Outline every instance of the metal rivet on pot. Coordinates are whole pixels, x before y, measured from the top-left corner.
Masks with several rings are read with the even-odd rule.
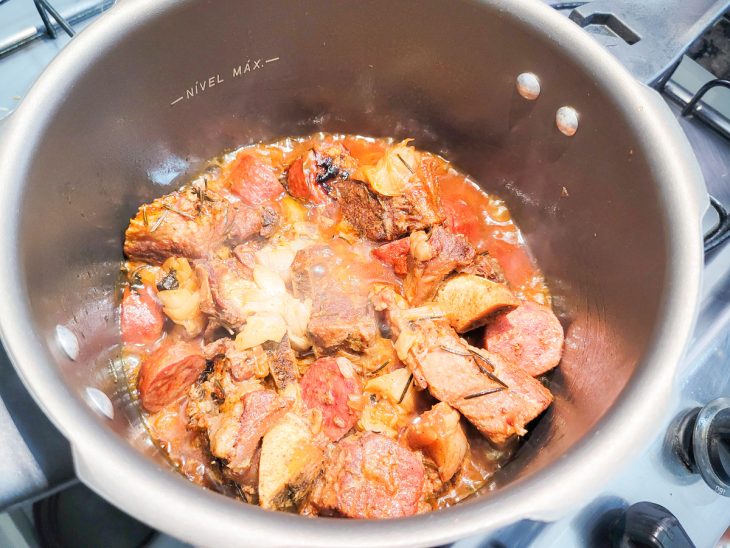
[[[536,100],[540,94],[541,90],[539,79],[534,73],[526,72],[518,75],[516,83],[517,90],[522,97],[528,100]]]
[[[75,361],[79,355],[79,344],[77,338],[70,329],[62,325],[56,325],[56,337],[59,344],[62,349],[70,359]]]
[[[86,390],[86,398],[91,407],[109,419],[114,419],[114,410],[112,402],[106,394],[97,388],[87,387]]]
[[[579,114],[574,108],[567,106],[563,106],[558,109],[556,115],[556,124],[559,130],[566,136],[572,136],[577,132],[579,123]]]

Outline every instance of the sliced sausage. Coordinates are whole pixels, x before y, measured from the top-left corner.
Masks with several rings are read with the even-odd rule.
[[[278,180],[272,167],[264,161],[250,153],[244,152],[237,157],[232,166],[228,178],[232,192],[241,198],[244,203],[251,205],[259,205],[276,199],[283,193],[284,189]]]
[[[313,174],[315,167],[314,153],[311,151],[294,161],[289,168],[287,176],[287,189],[290,195],[305,201],[317,204],[323,204],[332,201],[327,194],[315,181],[315,177]]]
[[[405,276],[408,271],[408,255],[410,247],[410,240],[406,237],[383,245],[373,250],[372,253],[374,256],[387,264],[392,266],[395,273],[401,276]]]
[[[334,511],[347,517],[369,519],[396,518],[415,514],[423,491],[424,469],[420,458],[413,452],[382,434],[368,432],[347,437],[339,442],[331,452],[326,463],[324,478],[313,494],[313,503],[321,509]]]
[[[302,200],[318,204],[325,204],[332,201],[330,195],[337,184],[341,181],[347,179],[358,164],[341,143],[322,143],[313,147],[292,163],[287,173],[287,191],[293,196]]]
[[[162,334],[164,323],[164,316],[161,303],[156,299],[151,288],[146,286],[140,289],[125,288],[123,295],[121,307],[121,329],[123,342],[131,344],[148,344],[157,340]]]
[[[563,328],[550,308],[531,302],[525,302],[514,310],[499,316],[487,325],[485,336],[485,347],[490,351],[500,355],[507,360],[512,362],[533,376],[537,376],[557,366],[561,358],[564,336]]]
[[[302,378],[301,383],[303,401],[309,409],[318,409],[322,415],[322,432],[333,441],[339,440],[355,425],[357,418],[355,411],[349,406],[350,396],[361,394],[362,390],[362,385],[350,362],[345,358],[321,358],[313,363]]]
[[[194,342],[180,341],[175,341],[168,339],[144,361],[141,367],[138,379],[138,387],[141,404],[147,411],[154,413],[181,397],[202,373],[207,365],[199,344]]]

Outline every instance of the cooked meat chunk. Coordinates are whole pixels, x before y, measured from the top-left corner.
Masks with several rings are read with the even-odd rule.
[[[371,519],[409,516],[416,513],[424,482],[424,469],[420,458],[414,453],[387,437],[376,433],[366,433],[347,437],[331,449],[325,462],[323,479],[316,487],[312,497],[312,503],[322,511],[333,511],[339,515],[355,518]]]
[[[293,294],[299,299],[312,298],[312,310],[308,328],[313,343],[320,353],[332,353],[340,349],[346,348],[358,352],[363,351],[374,339],[377,332],[377,325],[375,317],[366,295],[361,292],[353,292],[343,289],[341,280],[349,274],[339,272],[335,255],[329,246],[317,245],[298,251],[291,267]],[[350,275],[346,281],[356,283],[356,276]]]
[[[500,315],[488,324],[485,334],[485,347],[490,351],[517,365],[532,376],[538,376],[557,366],[561,359],[564,335],[562,326],[550,308],[531,302],[525,302],[512,311]]]
[[[259,208],[259,210],[261,217],[261,227],[258,233],[261,237],[268,238],[276,231],[279,220],[279,215],[273,208],[266,206]],[[245,235],[245,227],[242,223],[234,221],[231,231],[229,233],[229,241],[235,245],[238,242],[246,240],[250,237]]]
[[[159,348],[143,361],[138,378],[138,386],[140,401],[143,407],[148,411],[154,413],[178,399],[184,394],[205,369],[206,364],[199,343],[167,338]]]
[[[321,143],[308,150],[304,155],[293,162],[289,168],[287,176],[287,191],[294,197],[317,204],[329,203],[335,187],[339,185],[341,181],[348,179],[357,166],[356,160],[350,155],[348,150],[340,143]]]
[[[221,338],[205,346],[203,350],[205,358],[210,361],[215,360],[225,360],[220,367],[224,367],[233,381],[242,381],[250,379],[254,376],[256,368],[256,360],[261,358],[254,352],[249,350],[243,351],[237,349],[234,340],[227,338]]]
[[[373,250],[372,254],[383,262],[392,266],[395,273],[401,276],[405,276],[408,270],[408,255],[410,247],[410,239],[406,237],[383,245]]]
[[[503,270],[498,260],[486,252],[476,256],[473,262],[465,266],[457,268],[457,271],[461,273],[476,275],[497,283],[506,283]]]
[[[298,299],[312,298],[317,294],[327,290],[327,280],[331,266],[335,261],[334,251],[327,245],[316,245],[298,251],[291,265],[291,279],[293,295]]]
[[[441,226],[436,226],[429,235],[423,232],[414,232],[410,237],[410,249],[408,259],[408,272],[404,284],[406,298],[413,305],[418,305],[432,298],[435,294],[440,283],[455,269],[467,266],[473,262],[476,254],[475,250],[463,235],[451,233]]]
[[[449,278],[440,286],[434,300],[444,310],[451,325],[457,332],[462,333],[484,325],[495,313],[512,310],[520,303],[505,285],[497,283],[481,277],[469,274],[458,274]]]
[[[433,396],[457,409],[485,436],[498,445],[503,444],[510,436],[526,434],[525,426],[545,410],[552,402],[552,395],[544,386],[521,369],[498,355],[482,350],[475,349],[462,340],[444,319],[423,319],[419,321],[409,321],[399,306],[399,301],[393,290],[388,288],[381,291],[374,297],[377,308],[387,310],[399,357],[409,368],[414,376],[414,381],[422,388],[427,387]]]
[[[438,193],[434,162],[409,147],[406,141],[386,148],[383,156],[375,166],[364,167],[359,174],[360,180],[351,179],[341,182],[335,189],[335,194],[344,216],[363,236],[375,241],[392,241],[414,230],[425,229],[444,220]]]
[[[249,205],[260,205],[274,200],[280,196],[284,190],[269,162],[248,151],[242,151],[235,159],[229,169],[227,180],[232,192],[241,198],[243,202]]]
[[[317,443],[307,423],[294,412],[289,412],[264,435],[262,446],[258,482],[259,503],[263,508],[285,510],[297,510],[308,494],[321,469],[323,452]]]
[[[291,347],[288,336],[285,335],[283,339],[278,343],[268,342],[264,344],[264,348],[269,359],[269,370],[279,393],[283,391],[292,384],[297,382],[299,375],[294,352]]]
[[[438,468],[439,474],[442,481],[449,481],[460,469],[469,447],[465,432],[461,422],[461,415],[454,409],[444,402],[440,402],[431,409],[422,414],[419,421],[413,423],[407,430],[407,440],[412,449],[422,449],[426,455],[432,459]]]
[[[301,382],[302,398],[306,406],[310,409],[318,410],[321,414],[321,430],[331,441],[336,441],[343,437],[357,422],[357,414],[350,405],[350,398],[362,394],[362,384],[350,361],[343,357],[335,358],[319,358],[312,364],[303,376]]]
[[[253,272],[256,262],[256,253],[261,247],[260,243],[254,240],[236,246],[233,250],[233,254],[247,274],[248,279],[253,277]]]
[[[317,297],[313,301],[311,318],[308,327],[312,341],[317,349],[322,353],[330,353],[342,348],[346,348],[358,352],[364,351],[374,339],[377,333],[377,326],[374,313],[366,298],[353,296],[331,287],[326,295]]]
[[[291,401],[280,397],[274,392],[270,390],[258,390],[245,395],[242,399],[242,412],[240,416],[238,434],[233,453],[227,465],[233,470],[245,468],[249,466],[254,452],[260,440],[265,434],[288,410],[291,406]]]
[[[225,259],[213,258],[213,259],[197,262],[195,270],[201,285],[201,299],[200,308],[202,312],[214,317],[223,324],[235,329],[241,329],[250,313],[245,307],[248,300],[247,296],[255,287],[252,277],[251,270],[246,267],[236,258]]]
[[[149,344],[159,339],[162,334],[165,318],[163,314],[162,307],[151,288],[147,286],[141,287],[129,287],[125,288],[122,299],[120,324],[123,342],[131,344]]]
[[[228,373],[224,362],[217,360],[214,370],[205,382],[191,390],[188,411],[193,426],[201,430],[207,435],[211,453],[224,461],[230,473],[235,477],[246,473],[252,461],[259,442],[266,432],[288,411],[292,404],[291,400],[280,397],[274,391],[265,389],[255,381],[235,382]]]
[[[276,214],[269,208],[255,209],[240,203],[231,203],[222,199],[201,201],[192,186],[162,197],[142,206],[130,223],[125,234],[124,252],[128,259],[160,264],[169,257],[178,256],[193,259],[204,258],[224,243],[238,244],[257,234],[267,235],[276,221]]]
[[[391,241],[406,235],[412,231],[427,228],[443,220],[437,198],[425,185],[413,184],[403,194],[396,196],[386,196],[376,193],[365,182],[349,179],[338,184],[336,188],[336,196],[345,218],[364,236],[373,241]]]

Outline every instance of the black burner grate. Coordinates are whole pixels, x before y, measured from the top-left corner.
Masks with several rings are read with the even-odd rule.
[[[41,24],[35,28],[16,36],[5,42],[0,41],[0,59],[21,49],[39,39],[56,39],[59,32],[63,32],[72,37],[75,33],[73,26],[100,14],[113,6],[116,0],[102,0],[98,3],[78,10],[65,17],[54,7],[50,0],[13,0],[20,1],[33,2],[38,12]],[[0,0],[1,5],[11,0]]]

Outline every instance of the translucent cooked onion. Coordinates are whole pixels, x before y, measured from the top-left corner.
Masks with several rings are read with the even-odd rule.
[[[164,262],[162,270],[162,278],[173,271],[179,287],[174,289],[158,291],[157,295],[163,306],[163,312],[176,324],[182,326],[189,337],[197,336],[205,328],[205,318],[200,309],[199,283],[187,259],[175,257],[171,257]]]
[[[272,314],[255,314],[248,318],[246,323],[240,332],[236,337],[236,347],[240,350],[246,350],[257,346],[269,341],[279,342],[283,338],[287,331],[286,323],[280,316]]]
[[[415,148],[407,145],[413,139],[406,139],[400,143],[388,148],[383,156],[375,166],[366,166],[360,169],[373,190],[385,196],[397,196],[403,194],[414,175],[419,164],[420,158]]]
[[[413,331],[409,329],[402,330],[397,339],[394,346],[399,359],[404,362],[411,348],[416,341],[416,337]]]
[[[256,284],[267,298],[268,297],[277,299],[283,297],[286,293],[286,287],[284,282],[280,276],[272,269],[258,263],[253,270],[253,277]]]
[[[296,350],[301,352],[306,350],[312,346],[311,340],[309,339],[307,327],[311,313],[311,300],[300,301],[288,295],[286,301],[281,309],[282,315],[286,323],[291,346]]]

